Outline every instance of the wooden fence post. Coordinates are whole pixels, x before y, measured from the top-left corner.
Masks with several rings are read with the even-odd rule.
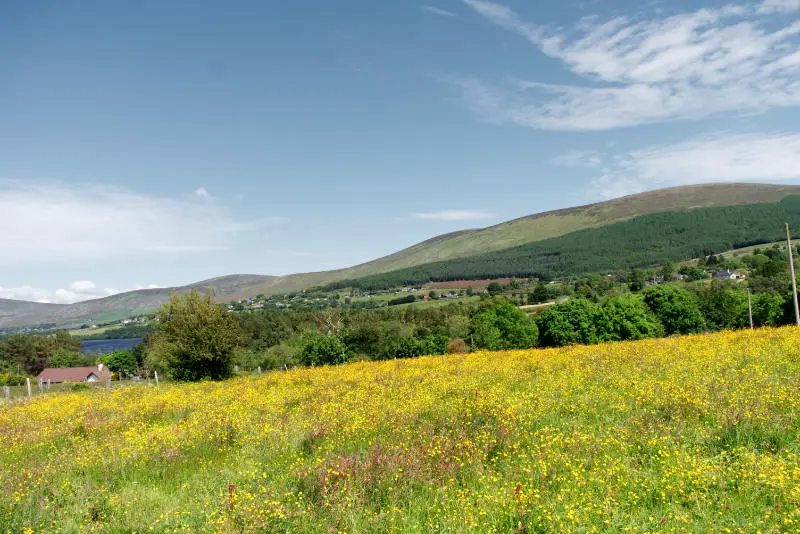
[[[156,383],[156,387],[159,387],[159,382],[158,375],[157,371],[154,371],[154,374]]]
[[[38,387],[40,391],[40,394],[44,392],[43,384],[43,380],[41,379],[39,379],[38,382]]]
[[[47,390],[50,391],[51,385],[51,379],[48,379],[47,382]]]
[[[10,399],[10,390],[9,386],[3,386],[4,394],[5,399]]]
[[[29,400],[32,399],[32,394],[30,378],[26,378],[27,389],[28,397]]]
[[[261,366],[258,366],[258,374],[261,375],[262,373],[262,371]]]

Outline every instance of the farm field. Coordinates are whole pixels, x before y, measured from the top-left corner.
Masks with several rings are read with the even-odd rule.
[[[593,346],[429,357],[280,372],[222,382],[50,394],[10,407],[0,405],[0,532],[795,532],[800,530],[800,329],[789,327]]]

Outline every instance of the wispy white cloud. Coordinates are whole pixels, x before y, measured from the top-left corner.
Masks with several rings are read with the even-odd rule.
[[[211,196],[207,189],[204,187],[198,187],[194,192],[196,196],[203,198],[211,198]]]
[[[583,151],[577,150],[573,150],[557,156],[553,160],[553,164],[558,166],[567,167],[598,167],[603,163],[604,155],[603,153],[595,150],[587,150]]]
[[[412,218],[427,220],[449,221],[482,220],[495,218],[494,214],[485,211],[477,210],[442,210],[431,212],[420,212],[411,214]]]
[[[129,291],[144,289],[155,289],[163,286],[152,284],[146,286],[137,284],[134,288],[121,290],[114,288],[98,288],[92,281],[75,281],[66,288],[59,288],[54,291],[30,286],[24,286],[12,288],[0,287],[0,298],[29,301],[43,303],[68,304],[105,297]]]
[[[779,181],[800,181],[800,134],[788,133],[770,135],[748,134],[736,134],[699,138],[675,144],[650,146],[623,154],[594,154],[583,162],[587,167],[599,168],[599,175],[593,182],[596,191],[602,197],[611,198],[655,188],[713,182],[754,181],[772,182]],[[582,161],[575,159],[577,165]]]
[[[455,18],[456,14],[450,11],[440,8],[434,6],[426,5],[422,5],[420,8],[430,13],[440,16],[450,18]]]
[[[788,13],[796,11],[800,11],[800,0],[765,0],[759,8],[759,13],[765,14],[778,13]]]
[[[121,189],[95,185],[65,185],[59,183],[0,181],[0,265],[54,264],[59,262],[108,260],[124,257],[224,249],[237,236],[265,224],[277,222],[279,218],[248,221],[238,219],[212,198],[195,199],[191,197],[174,199],[141,194]]]
[[[491,22],[522,36],[546,55],[558,60],[569,70],[585,79],[584,85],[556,85],[533,81],[488,82],[475,77],[460,77],[454,81],[462,89],[467,105],[490,121],[551,130],[601,130],[667,121],[697,119],[732,113],[756,113],[775,108],[800,106],[800,54],[797,44],[800,27],[798,0],[767,0],[761,3],[724,6],[716,9],[706,8],[675,15],[650,18],[618,17],[603,21],[596,17],[583,18],[570,29],[552,29],[527,22],[506,6],[482,0],[463,0],[466,5]]]

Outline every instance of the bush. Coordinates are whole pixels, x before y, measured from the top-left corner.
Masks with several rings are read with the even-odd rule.
[[[11,373],[0,373],[0,386],[20,386],[26,384],[26,378],[30,378],[34,382],[34,377],[28,375],[24,375]]]
[[[690,292],[670,284],[663,284],[656,286],[652,286],[644,291],[644,299],[645,303],[663,325],[667,335],[696,333],[703,332],[705,325],[697,297]]]
[[[478,313],[472,318],[472,330],[475,347],[491,350],[512,349],[523,349],[535,346],[538,338],[538,330],[536,324],[522,311],[515,306],[507,302],[498,302]]]
[[[540,315],[538,320],[541,336],[541,342],[543,346],[562,346],[574,344],[594,344],[600,342],[601,338],[597,328],[599,323],[603,321],[601,307],[592,302],[584,299],[572,299],[564,303],[551,306]]]
[[[599,316],[598,334],[601,341],[612,341],[633,340],[657,337],[663,334],[663,327],[644,303],[641,297],[637,295],[623,295],[608,299],[602,306],[602,312]]]
[[[446,351],[447,354],[461,354],[468,353],[469,349],[466,343],[463,339],[454,339],[447,344]]]
[[[388,301],[388,305],[391,306],[412,303],[416,301],[416,297],[413,295],[408,295],[401,297],[395,298]]]
[[[329,365],[334,365],[344,363],[348,361],[347,348],[338,337],[330,335],[325,335],[313,334],[308,336],[306,341],[299,353],[299,360],[301,364],[310,366]]]
[[[92,387],[85,383],[75,383],[70,386],[70,391],[75,392],[87,391],[91,389],[91,388]]]

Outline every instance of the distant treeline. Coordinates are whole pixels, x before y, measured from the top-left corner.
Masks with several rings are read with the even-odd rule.
[[[107,329],[103,333],[81,336],[77,336],[81,339],[86,340],[121,339],[127,339],[144,338],[152,334],[153,328],[147,324],[131,324],[129,325],[125,325],[115,328]]]
[[[800,228],[800,195],[790,195],[780,202],[715,208],[700,208],[685,212],[670,212],[639,216],[630,220],[603,227],[578,231],[562,236],[485,254],[431,263],[362,278],[345,280],[329,285],[328,290],[352,287],[367,290],[378,290],[401,286],[418,285],[434,281],[512,277],[536,277],[547,280],[585,275],[592,273],[622,271],[705,256],[727,250],[776,241],[784,238],[784,223]]]

